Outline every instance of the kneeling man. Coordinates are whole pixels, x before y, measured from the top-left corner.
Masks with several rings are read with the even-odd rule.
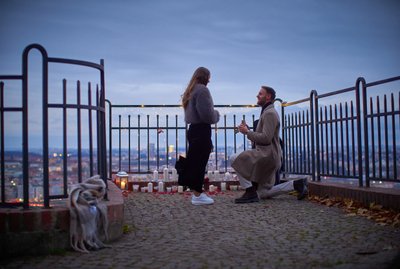
[[[273,105],[276,95],[274,88],[266,86],[262,86],[257,96],[257,104],[262,107],[260,118],[255,131],[250,131],[245,122],[242,122],[238,128],[239,132],[246,135],[255,145],[254,149],[247,150],[235,156],[231,159],[231,165],[235,170],[238,176],[241,186],[246,189],[245,193],[240,198],[235,199],[235,203],[245,203],[258,202],[260,198],[269,198],[277,194],[281,194],[284,189],[285,193],[296,189],[299,193],[298,199],[303,199],[307,192],[306,180],[299,180],[281,184],[274,186],[276,172],[281,168],[282,153],[279,138],[280,123],[279,116]]]

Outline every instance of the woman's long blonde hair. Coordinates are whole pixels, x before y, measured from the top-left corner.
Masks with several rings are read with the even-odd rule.
[[[187,107],[191,96],[191,93],[195,85],[199,83],[205,85],[206,87],[208,83],[210,78],[210,72],[207,68],[203,67],[198,67],[195,71],[187,87],[182,96],[182,103],[184,110]]]

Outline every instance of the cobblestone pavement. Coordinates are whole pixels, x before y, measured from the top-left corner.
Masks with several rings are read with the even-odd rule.
[[[251,204],[234,204],[233,199],[241,195],[240,191],[212,194],[216,204],[207,206],[193,206],[190,202],[190,194],[161,194],[133,193],[125,198],[125,220],[131,231],[115,242],[111,242],[112,248],[84,254],[69,251],[61,255],[52,255],[44,257],[30,257],[0,262],[0,268],[140,268],[303,268],[357,268],[399,268],[400,230],[392,227],[379,225],[365,218],[356,216],[347,216],[341,209],[328,207],[307,201],[297,201],[294,195],[282,195],[276,198]]]

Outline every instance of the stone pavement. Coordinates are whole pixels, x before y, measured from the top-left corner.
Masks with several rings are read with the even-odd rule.
[[[111,242],[112,248],[105,249],[85,254],[68,251],[60,255],[52,255],[44,257],[24,257],[0,262],[0,268],[94,268],[98,269],[107,268],[286,268],[333,268],[337,269],[352,268],[399,268],[400,230],[392,227],[379,225],[365,218],[356,216],[347,216],[341,209],[328,207],[305,200],[297,201],[295,196],[284,195],[258,203],[237,205],[232,201],[242,193],[229,191],[212,195],[216,204],[208,206],[191,206],[190,201],[190,194],[163,194],[131,193],[125,200],[125,221],[131,231],[115,242]]]

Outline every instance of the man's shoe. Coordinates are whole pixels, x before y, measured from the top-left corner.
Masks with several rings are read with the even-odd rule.
[[[248,203],[259,202],[259,198],[257,192],[253,189],[249,191],[249,187],[241,197],[234,200],[235,203]]]
[[[294,189],[298,192],[297,199],[300,200],[304,199],[308,194],[307,182],[307,178],[303,178],[301,179],[295,180],[293,183]]]
[[[192,201],[191,201],[193,205],[209,205],[214,203],[214,201],[213,199],[209,197],[203,192],[198,196],[194,196],[196,195],[192,194]]]

